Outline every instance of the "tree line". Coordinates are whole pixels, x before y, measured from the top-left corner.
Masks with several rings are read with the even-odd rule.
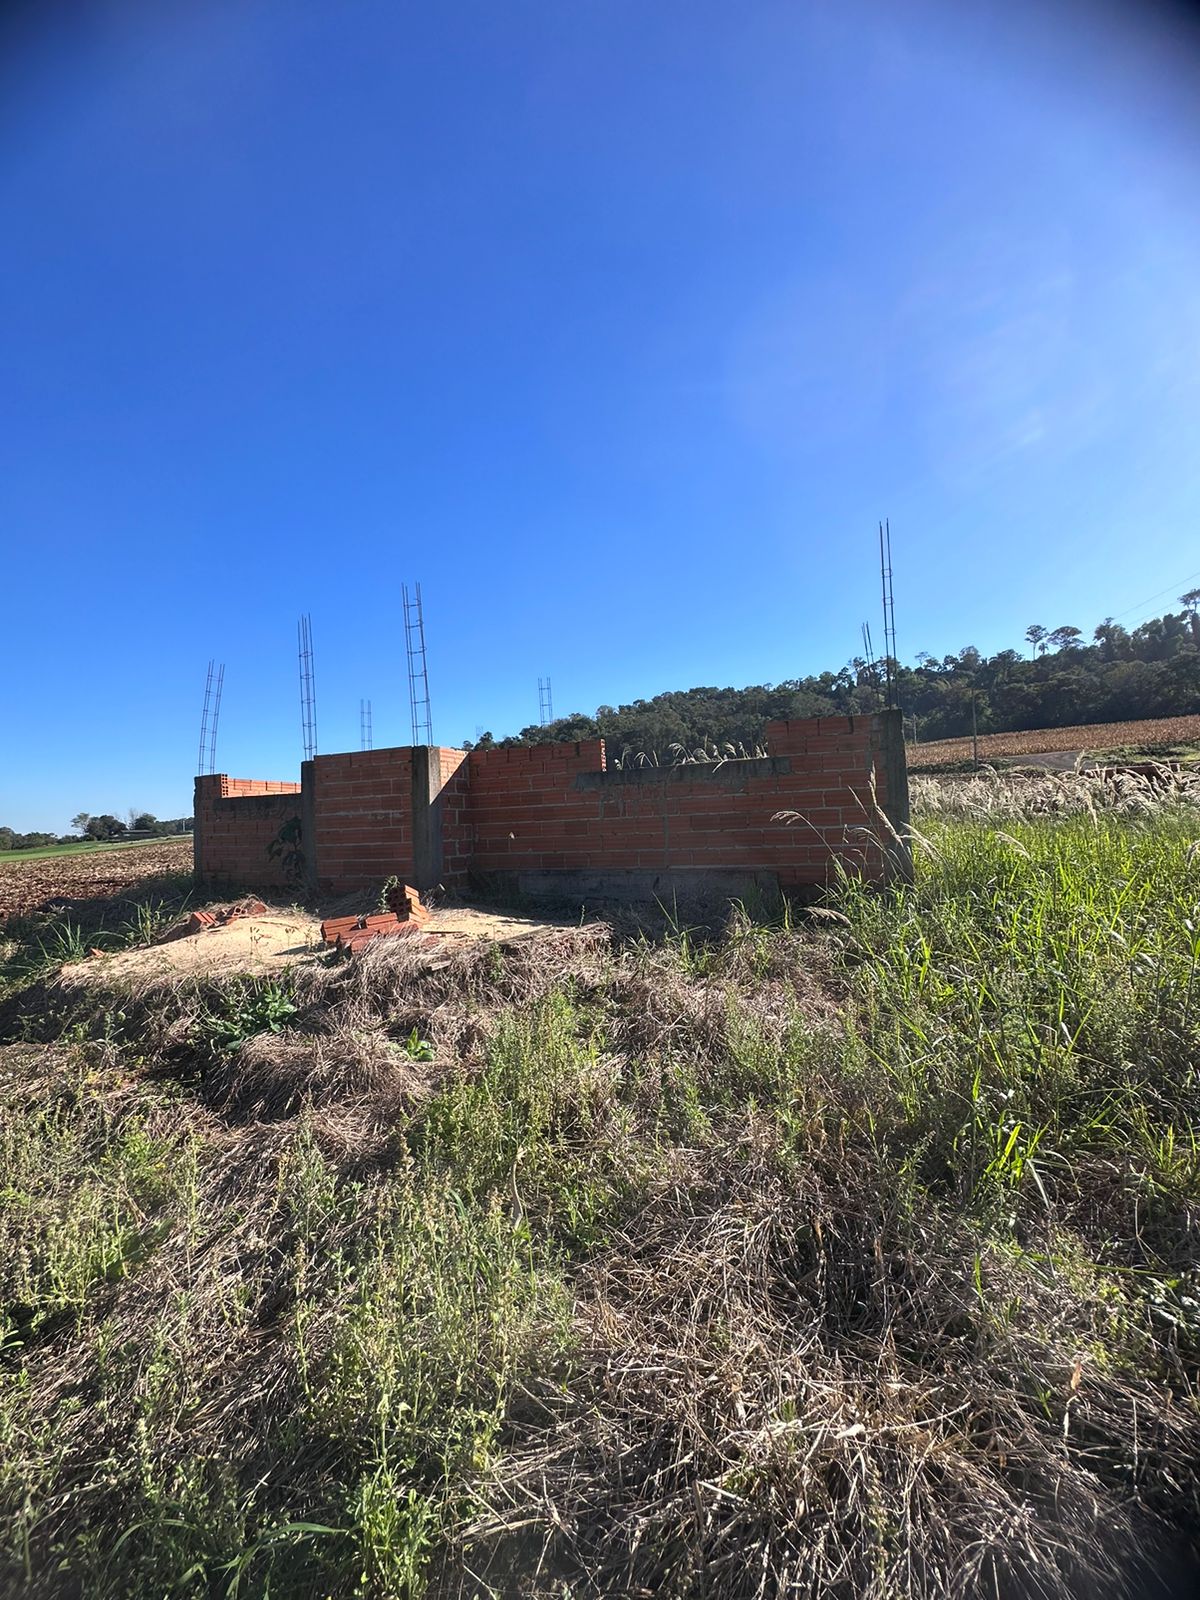
[[[611,751],[653,752],[662,760],[700,749],[750,753],[762,741],[768,722],[788,718],[866,713],[886,704],[888,677],[908,727],[922,742],[967,735],[975,724],[980,732],[1005,732],[1200,713],[1200,589],[1180,596],[1181,611],[1162,615],[1129,630],[1109,616],[1094,628],[1090,642],[1077,626],[1030,624],[1024,636],[1030,654],[1008,648],[988,657],[971,645],[941,658],[920,651],[912,664],[855,656],[839,670],[743,689],[706,687],[670,692],[618,706],[601,705],[594,714],[575,713],[498,740],[489,731],[466,749],[605,737]]]
[[[193,818],[162,820],[139,808],[130,808],[124,820],[110,814],[93,815],[82,811],[71,820],[72,833],[62,835],[46,832],[19,832],[7,826],[0,826],[0,853],[45,847],[61,844],[115,842],[128,837],[166,837],[190,833],[193,827]]]

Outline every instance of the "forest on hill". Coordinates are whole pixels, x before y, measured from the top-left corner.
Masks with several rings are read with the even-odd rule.
[[[922,742],[970,734],[974,716],[980,733],[1017,731],[1200,713],[1200,589],[1179,597],[1182,609],[1147,621],[1130,631],[1108,617],[1095,628],[1090,643],[1078,627],[1030,625],[1025,634],[1029,654],[1008,648],[988,657],[971,645],[939,659],[921,651],[912,665],[891,662],[901,709]],[[738,689],[707,686],[668,692],[620,706],[601,705],[594,714],[574,713],[497,740],[490,731],[473,743],[476,748],[605,737],[613,751],[653,751],[665,760],[673,747],[755,747],[771,720],[869,712],[884,704],[887,662],[855,657],[838,671]]]

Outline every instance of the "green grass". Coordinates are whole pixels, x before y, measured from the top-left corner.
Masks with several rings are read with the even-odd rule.
[[[190,834],[180,834],[150,839],[99,843],[75,843],[42,847],[34,849],[5,851],[0,853],[0,865],[50,858],[86,854],[97,854],[115,850],[130,849],[145,845],[159,845],[178,840],[192,839]]]
[[[350,966],[302,968],[287,983],[213,979],[95,993],[64,1016],[58,1044],[0,1051],[0,1298],[8,1346],[0,1360],[0,1592],[260,1596],[582,1595],[916,1597],[1135,1594],[1156,1554],[1193,1535],[1200,1509],[1200,816],[1168,804],[1152,815],[923,821],[914,884],[879,894],[845,883],[815,915],[611,943],[593,928],[422,963],[398,948]]]
[[[179,873],[143,880],[125,899],[105,899],[71,912],[52,914],[35,913],[6,922],[0,942],[0,1002],[18,995],[32,980],[54,974],[61,966],[86,959],[94,950],[104,954],[153,943],[180,915],[191,901],[193,882],[192,874]]]

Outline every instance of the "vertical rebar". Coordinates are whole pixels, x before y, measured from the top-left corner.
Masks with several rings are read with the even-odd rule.
[[[314,656],[312,640],[311,615],[305,614],[299,619],[298,628],[301,713],[304,759],[311,760],[317,752],[317,739]]]
[[[898,666],[894,610],[894,590],[890,533],[890,518],[879,523],[879,538],[882,602],[884,633],[884,653],[886,684],[886,702],[889,709],[895,706],[896,673]]]
[[[412,739],[413,746],[433,744],[421,586],[415,583],[415,598],[410,597],[407,584],[402,585],[406,645],[408,668]]]
[[[204,775],[208,744],[208,729],[215,662],[210,659],[208,665],[202,712],[197,770],[198,775]]]
[[[216,757],[217,737],[223,687],[224,663],[220,663],[219,667],[214,697],[207,770],[210,774],[216,772]]]

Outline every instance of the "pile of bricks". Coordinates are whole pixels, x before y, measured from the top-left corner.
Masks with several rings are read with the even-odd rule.
[[[168,942],[223,926],[242,918],[267,915],[269,910],[261,900],[249,900],[212,911],[203,909],[195,911],[185,920],[173,926],[163,934],[159,942]]]
[[[388,912],[328,919],[320,925],[323,942],[343,955],[350,956],[377,938],[418,935],[429,919],[431,913],[422,903],[418,892],[410,886],[398,885],[388,893],[388,903],[391,908]]]

